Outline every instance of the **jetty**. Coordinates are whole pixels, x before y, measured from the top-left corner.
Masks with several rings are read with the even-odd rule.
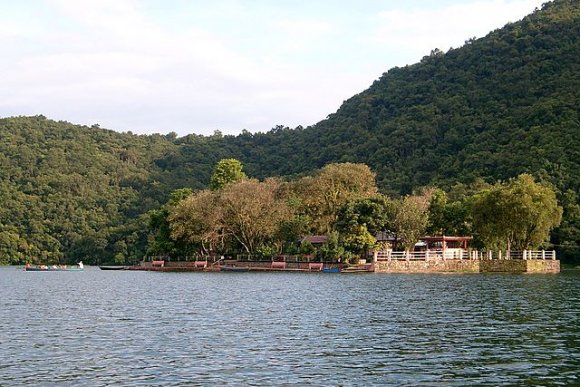
[[[268,271],[275,272],[338,272],[347,269],[347,265],[336,262],[313,262],[310,257],[282,256],[278,256],[272,259],[254,259],[251,257],[246,256],[235,259],[217,259],[214,261],[207,259],[187,261],[173,261],[156,259],[143,261],[138,265],[126,267],[126,270],[156,271],[163,272],[216,272],[220,271],[227,272],[264,272]],[[368,271],[374,271],[371,265],[365,265]]]

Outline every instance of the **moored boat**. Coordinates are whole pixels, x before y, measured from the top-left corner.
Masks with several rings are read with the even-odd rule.
[[[360,265],[355,265],[347,267],[341,270],[341,273],[371,273],[375,271],[374,265],[372,264],[362,264]]]
[[[57,265],[34,265],[26,264],[24,268],[25,271],[37,272],[54,271],[84,271],[84,266],[81,260],[77,266]]]
[[[125,270],[128,268],[125,266],[108,266],[104,265],[106,266],[100,266],[98,267],[102,270]]]

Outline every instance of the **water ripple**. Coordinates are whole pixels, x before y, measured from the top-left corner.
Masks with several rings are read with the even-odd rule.
[[[0,385],[217,385],[446,385],[573,385],[579,383],[580,284],[578,275],[342,275],[275,273],[180,273],[106,272],[90,268],[81,273],[28,273],[12,268],[0,268]]]

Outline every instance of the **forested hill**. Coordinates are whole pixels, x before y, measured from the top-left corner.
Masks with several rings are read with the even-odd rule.
[[[293,174],[320,167],[330,162],[343,161],[365,162],[379,174],[379,186],[392,193],[407,193],[416,187],[428,184],[452,184],[458,181],[469,182],[478,176],[491,180],[508,178],[523,172],[547,175],[561,188],[579,190],[580,134],[578,115],[580,82],[580,2],[566,0],[550,3],[521,21],[492,32],[483,38],[467,42],[463,47],[443,52],[436,50],[415,65],[389,70],[368,89],[344,102],[338,111],[313,127],[296,130],[277,128],[266,134],[248,134],[224,139],[224,146],[243,161],[251,174],[261,176]]]
[[[459,182],[467,184],[480,177],[490,182],[528,172],[541,180],[552,182],[565,209],[564,222],[556,242],[578,243],[580,170],[580,121],[578,116],[580,81],[580,2],[561,0],[547,4],[521,21],[492,32],[484,38],[469,41],[463,47],[445,52],[436,50],[412,66],[391,69],[366,90],[344,102],[338,111],[312,127],[291,129],[278,127],[267,133],[252,134],[245,131],[239,136],[188,136],[178,139],[174,134],[142,136],[48,120],[44,116],[0,119],[0,263],[17,262],[28,256],[66,256],[69,261],[86,258],[111,260],[115,256],[127,262],[141,258],[145,251],[147,239],[146,212],[163,204],[172,190],[182,187],[197,189],[207,186],[213,166],[222,158],[237,158],[244,164],[246,173],[252,177],[286,176],[306,173],[332,162],[364,162],[377,172],[379,186],[388,194],[405,194],[423,185],[436,185],[446,188]]]

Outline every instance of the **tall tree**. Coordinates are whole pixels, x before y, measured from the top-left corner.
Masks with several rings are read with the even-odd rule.
[[[222,210],[222,225],[226,233],[241,245],[244,251],[250,254],[256,253],[257,249],[269,243],[275,243],[275,237],[279,232],[282,222],[290,217],[289,207],[286,200],[281,200],[279,193],[281,182],[272,178],[264,182],[248,179],[227,186],[220,192],[219,205]]]
[[[403,247],[406,250],[411,250],[419,239],[424,234],[428,224],[428,215],[424,203],[424,197],[408,196],[399,199],[393,207],[389,219],[387,230],[391,232],[395,238],[395,248]]]
[[[388,217],[392,207],[394,205],[394,201],[383,195],[376,195],[376,196],[368,198],[351,201],[342,206],[338,214],[336,227],[339,232],[341,232],[364,225],[370,233],[375,234],[380,231],[384,231],[388,223]]]
[[[168,220],[172,240],[183,240],[190,244],[195,251],[202,255],[210,254],[223,249],[224,237],[222,230],[223,228],[221,223],[220,208],[217,204],[218,194],[208,190],[202,190],[186,198],[170,209]]]
[[[246,176],[243,171],[243,167],[242,163],[238,160],[234,159],[221,159],[217,164],[210,179],[210,189],[215,191],[224,188],[226,185],[234,183],[246,178]]]
[[[470,205],[468,199],[461,201],[450,201],[447,194],[442,190],[436,190],[433,194],[430,201],[428,210],[429,222],[426,232],[431,235],[468,235],[472,234],[471,225],[471,220]]]
[[[491,249],[520,250],[537,248],[548,239],[550,231],[561,223],[562,215],[562,209],[558,204],[554,191],[549,187],[536,183],[531,175],[523,174],[503,184],[497,184],[490,189],[483,191],[476,196],[473,207],[474,227],[486,248]]]
[[[365,164],[344,163],[328,164],[314,175],[297,180],[294,185],[295,189],[302,201],[305,213],[310,216],[313,221],[313,232],[317,233],[326,234],[332,230],[336,222],[340,208],[349,201],[371,197],[377,194],[377,190],[374,173]]]

